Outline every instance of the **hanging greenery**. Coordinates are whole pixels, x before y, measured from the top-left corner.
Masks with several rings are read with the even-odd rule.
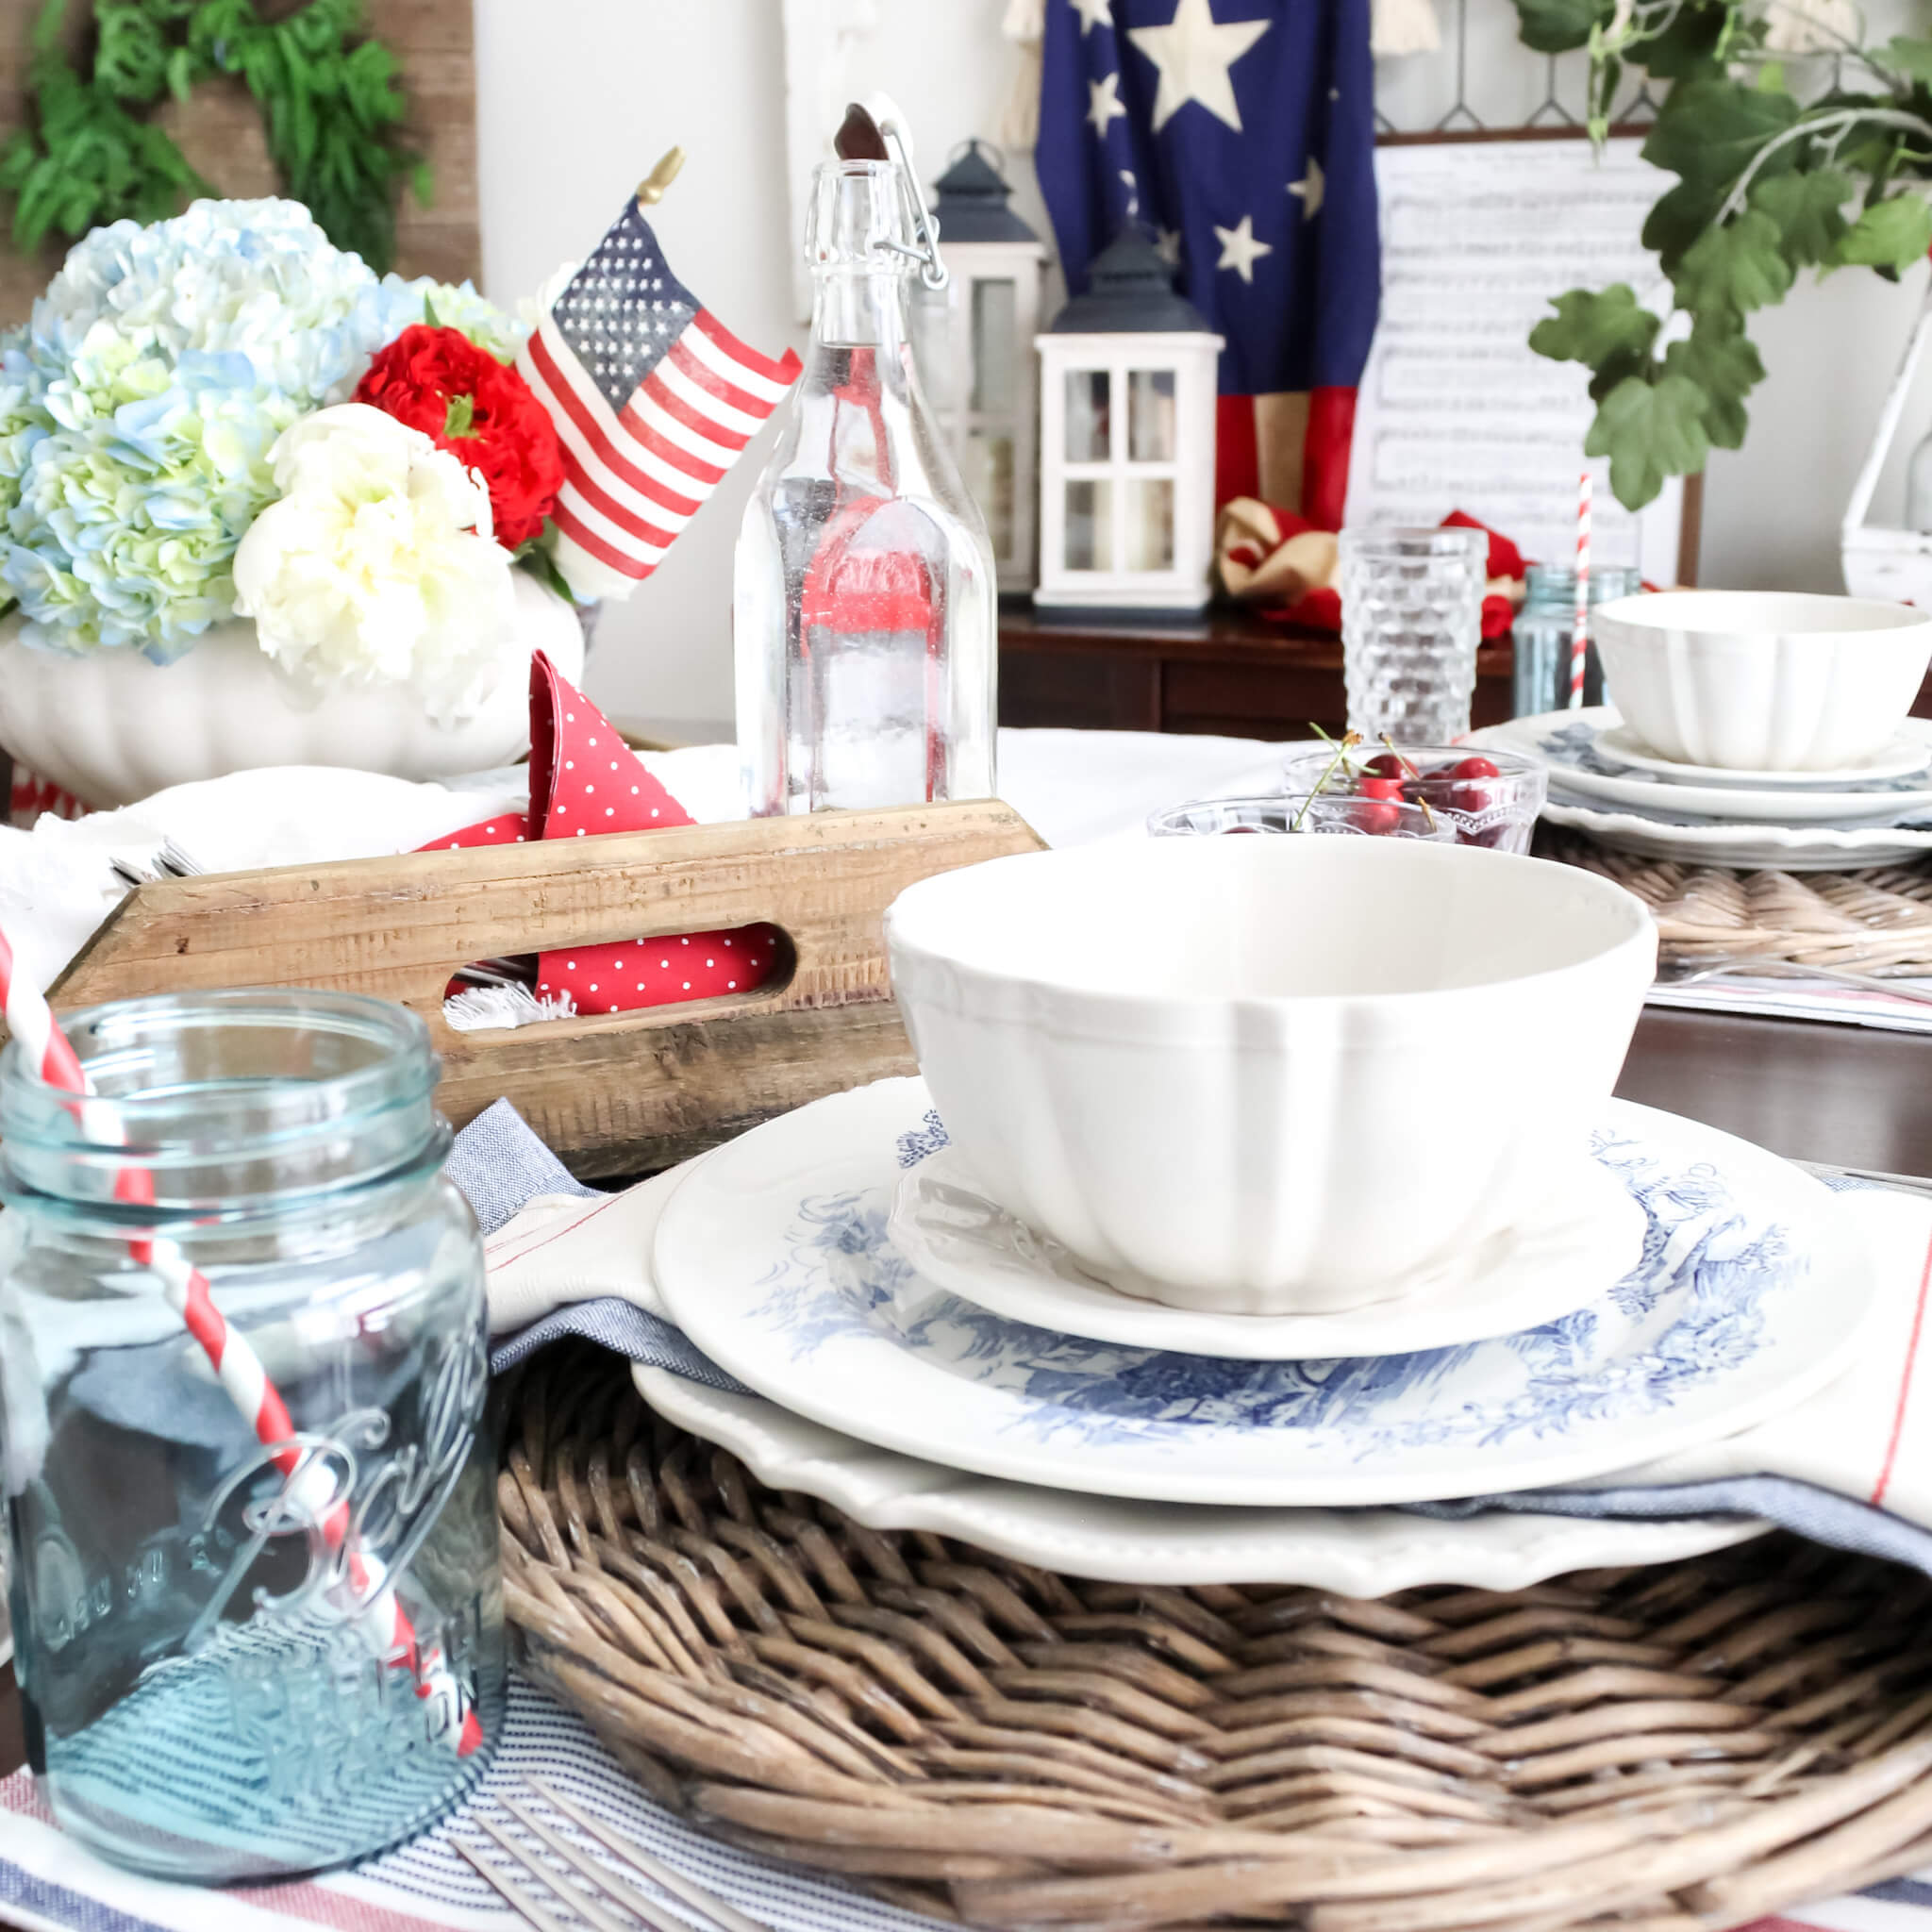
[[[1538,354],[1588,366],[1597,413],[1585,449],[1609,460],[1613,493],[1631,509],[1653,500],[1668,476],[1701,471],[1711,447],[1740,448],[1747,429],[1746,399],[1765,371],[1748,334],[1748,317],[1783,300],[1799,272],[1863,264],[1894,280],[1932,247],[1932,211],[1924,196],[1932,170],[1932,40],[1899,37],[1881,46],[1859,45],[1857,8],[1829,0],[1517,0],[1523,42],[1543,54],[1590,49],[1591,135],[1603,141],[1615,91],[1631,66],[1671,86],[1642,156],[1679,178],[1650,211],[1642,234],[1671,289],[1668,319],[1625,284],[1562,293],[1529,340]],[[1801,99],[1789,83],[1788,59],[1815,53],[1830,57],[1834,84]]]
[[[35,120],[0,147],[0,190],[14,196],[12,242],[26,253],[53,235],[72,241],[103,224],[128,217],[145,224],[174,214],[192,197],[219,192],[197,174],[167,133],[143,115],[167,93],[186,102],[198,83],[216,75],[239,76],[260,107],[268,148],[285,194],[307,205],[332,242],[385,273],[393,261],[396,197],[406,177],[426,206],[430,188],[428,168],[401,133],[407,108],[394,55],[376,39],[359,39],[360,0],[308,0],[282,18],[265,21],[252,0],[93,0],[92,71],[85,75],[71,60],[62,39],[68,0],[46,0],[32,31],[28,80]]]

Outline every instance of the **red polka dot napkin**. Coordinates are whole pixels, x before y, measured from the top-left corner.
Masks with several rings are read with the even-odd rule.
[[[526,815],[500,815],[437,841],[431,850],[665,828],[695,822],[634,754],[601,711],[558,674],[541,652],[533,655],[531,688],[530,812]],[[779,936],[773,926],[759,924],[730,930],[678,935],[544,954],[539,957],[535,991],[539,1000],[567,997],[578,1013],[599,1014],[710,998],[753,990],[770,976],[778,958]]]

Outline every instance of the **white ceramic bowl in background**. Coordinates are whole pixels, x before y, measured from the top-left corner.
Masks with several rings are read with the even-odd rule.
[[[1252,1313],[1334,1312],[1389,1297],[1461,1249],[1513,1224],[1586,1149],[1588,1130],[1611,1091],[1655,966],[1656,928],[1641,901],[1595,874],[1524,858],[1411,840],[1160,839],[1001,858],[914,884],[889,909],[886,928],[894,991],[942,1122],[993,1200],[1104,1275],[1136,1275],[1138,1290],[1182,1307]]]
[[[1602,658],[1607,692],[1628,724],[1657,752],[1674,761],[1730,769],[1808,771],[1840,768],[1875,752],[1890,739],[1910,709],[1932,658],[1932,613],[1896,604],[1817,594],[1682,591],[1622,598],[1599,607],[1592,615],[1592,634]]]

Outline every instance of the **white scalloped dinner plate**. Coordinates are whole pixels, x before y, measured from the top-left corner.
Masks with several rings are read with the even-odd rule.
[[[1641,856],[1710,866],[1802,872],[1851,871],[1914,861],[1932,852],[1932,831],[1900,826],[1862,827],[1805,826],[1733,824],[1682,825],[1629,810],[1617,810],[1567,800],[1546,802],[1541,816],[1550,823],[1582,831],[1608,847]]]
[[[1389,1509],[1238,1508],[1141,1502],[1065,1492],[958,1471],[871,1445],[753,1395],[716,1391],[664,1370],[639,1366],[632,1373],[641,1396],[664,1418],[735,1454],[770,1488],[819,1497],[872,1529],[923,1531],[952,1537],[1019,1561],[1084,1577],[1153,1586],[1287,1583],[1370,1599],[1423,1584],[1513,1591],[1579,1569],[1647,1565],[1693,1557],[1766,1533],[1764,1522],[1730,1517],[1623,1521],[1491,1510],[1452,1522]]]
[[[1875,1286],[1863,1241],[1821,1184],[1769,1152],[1698,1124],[1621,1101],[1607,1102],[1592,1150],[1645,1209],[1643,1258],[1607,1295],[1558,1321],[1508,1337],[1410,1355],[1291,1362],[1238,1360],[1124,1347],[1004,1321],[923,1279],[891,1245],[885,1225],[897,1178],[941,1136],[923,1081],[902,1078],[830,1096],[758,1127],[713,1153],[676,1189],[657,1228],[654,1275],[667,1312],[698,1348],[753,1391],[808,1419],[922,1460],[1047,1488],[1163,1502],[1297,1507],[1410,1502],[1544,1487],[1629,1467],[1752,1426],[1831,1381],[1854,1355]]]

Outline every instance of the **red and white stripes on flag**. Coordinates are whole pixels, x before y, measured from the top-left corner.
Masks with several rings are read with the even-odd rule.
[[[517,366],[558,427],[567,478],[554,512],[558,567],[579,596],[623,598],[652,572],[792,385],[802,366],[794,352],[774,361],[734,337],[671,275],[635,203],[630,203],[597,252],[570,282],[523,347]]]

